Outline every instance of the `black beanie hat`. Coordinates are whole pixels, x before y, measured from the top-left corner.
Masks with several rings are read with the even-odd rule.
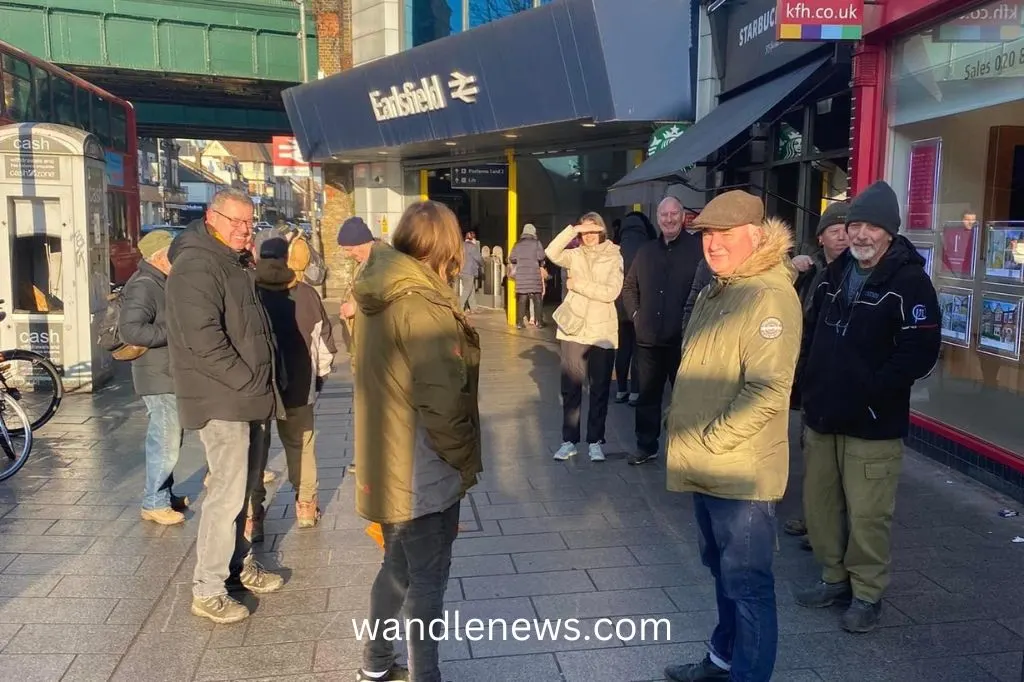
[[[885,181],[878,181],[867,188],[853,199],[849,207],[846,219],[846,224],[857,222],[867,223],[884,229],[892,235],[897,236],[901,224],[900,209],[897,197],[892,188]]]
[[[825,230],[834,225],[845,225],[847,221],[847,214],[850,208],[849,204],[844,201],[838,201],[829,204],[821,215],[816,230],[816,236],[820,236]]]

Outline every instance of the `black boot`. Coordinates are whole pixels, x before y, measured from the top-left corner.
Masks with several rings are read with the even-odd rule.
[[[814,586],[796,593],[795,598],[796,603],[807,608],[825,608],[837,603],[849,603],[852,597],[851,588],[849,582],[833,583],[828,583],[822,580],[817,582]]]
[[[865,633],[873,631],[879,624],[881,612],[881,602],[872,603],[859,599],[854,599],[849,607],[844,613],[841,619],[841,626],[845,631],[853,633]]]
[[[730,677],[730,672],[719,667],[712,662],[710,656],[706,656],[701,662],[693,664],[672,665],[667,667],[664,672],[666,679],[675,682],[698,682],[722,680],[727,681]]]

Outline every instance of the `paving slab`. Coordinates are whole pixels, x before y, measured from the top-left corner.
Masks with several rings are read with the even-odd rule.
[[[94,395],[67,395],[56,420],[40,432],[36,452],[18,477],[0,484],[0,669],[4,680],[268,680],[318,682],[351,679],[364,647],[357,634],[382,555],[353,511],[354,489],[346,468],[352,457],[352,390],[346,363],[341,362],[317,408],[322,525],[300,532],[282,454],[276,440],[269,467],[279,478],[269,487],[267,540],[256,548],[258,559],[288,577],[280,593],[245,598],[254,615],[242,624],[218,627],[189,614],[197,511],[202,507],[203,452],[194,434],[187,434],[175,485],[194,500],[185,525],[166,529],[139,520],[145,411],[125,375]],[[664,461],[631,468],[623,461],[633,444],[633,411],[625,405],[610,406],[606,463],[552,461],[560,430],[558,346],[542,334],[510,334],[497,315],[474,316],[482,334],[481,408],[485,456],[483,480],[464,501],[445,602],[441,655],[444,678],[450,682],[658,681],[666,664],[699,658],[716,620],[714,586],[699,558],[691,498],[664,490]],[[794,605],[793,592],[819,572],[797,539],[781,536],[775,565],[780,637],[776,682],[993,680],[1019,682],[1024,651],[1024,608],[1018,579],[1024,572],[1024,546],[1010,542],[1024,531],[1024,518],[1001,519],[996,512],[1014,504],[981,485],[910,451],[905,457],[894,523],[892,583],[884,603],[882,628],[857,638],[839,630],[839,610],[807,610]],[[790,489],[779,508],[780,522],[800,513],[800,453],[794,448]]]

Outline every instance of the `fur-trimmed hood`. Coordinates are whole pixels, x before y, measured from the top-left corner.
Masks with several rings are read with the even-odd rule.
[[[739,266],[733,274],[719,279],[728,280],[749,277],[759,275],[779,266],[785,267],[790,276],[790,280],[794,282],[798,273],[792,265],[789,255],[794,246],[791,232],[788,225],[782,220],[777,218],[768,218],[762,225],[762,240],[750,257]]]

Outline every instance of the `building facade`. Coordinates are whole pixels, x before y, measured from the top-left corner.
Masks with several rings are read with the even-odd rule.
[[[854,132],[852,184],[856,192],[879,178],[891,182],[903,206],[903,231],[925,257],[943,309],[943,346],[939,364],[913,395],[912,442],[916,448],[1024,500],[1024,432],[1018,422],[1024,406],[1024,373],[1021,362],[1021,307],[1024,302],[1024,19],[1020,3],[923,0],[888,0],[885,4],[866,8],[864,38],[854,55]]]
[[[178,144],[172,139],[141,138],[138,147],[138,165],[140,200],[141,225],[164,224],[177,224],[178,218],[175,207],[186,201],[186,191],[182,188],[179,173]]]

